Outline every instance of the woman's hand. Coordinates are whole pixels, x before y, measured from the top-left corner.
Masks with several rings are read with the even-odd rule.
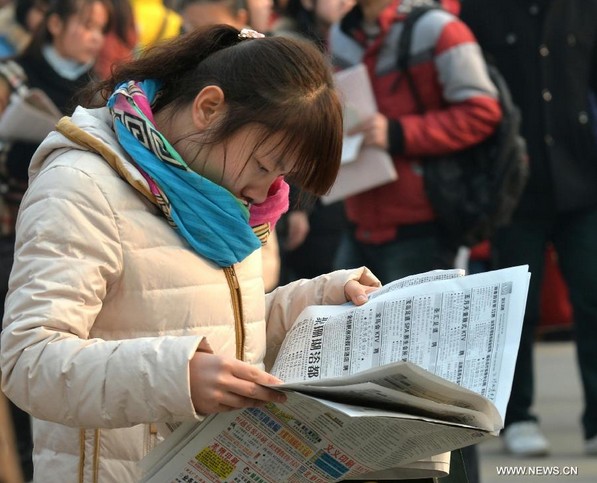
[[[190,380],[191,396],[194,407],[197,412],[204,415],[249,407],[261,406],[267,402],[281,403],[286,401],[286,396],[280,392],[263,386],[267,384],[278,384],[282,382],[277,378],[242,361],[205,352],[196,352],[190,362]]]
[[[356,305],[362,305],[368,301],[368,294],[376,290],[381,287],[381,283],[370,271],[366,269],[358,280],[351,280],[346,283],[344,287],[345,296],[347,300],[352,302]]]

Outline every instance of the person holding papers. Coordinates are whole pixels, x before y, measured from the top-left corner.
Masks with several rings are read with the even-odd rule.
[[[414,25],[409,52],[410,74],[419,91],[413,92],[405,75],[398,67],[398,51],[404,26],[410,12],[419,5],[434,3],[427,0],[357,0],[355,7],[333,26],[330,33],[329,46],[335,67],[341,71],[364,63],[368,72],[378,112],[353,128],[354,133],[361,132],[364,136],[364,145],[379,147],[391,154],[398,174],[397,180],[346,198],[345,207],[350,225],[340,245],[335,266],[346,267],[364,263],[371,267],[384,283],[406,276],[433,269],[453,267],[457,250],[443,237],[424,186],[422,164],[433,161],[432,157],[457,152],[481,142],[492,134],[501,119],[501,111],[496,90],[487,73],[481,50],[470,30],[448,8],[456,12],[454,2],[446,2],[445,10],[438,9],[427,13]],[[418,93],[424,108],[422,113],[417,104]]]
[[[284,395],[263,385],[280,382],[266,372],[294,320],[307,304],[364,303],[380,281],[366,268],[343,270],[283,286],[264,296],[260,250],[274,224],[288,206],[286,179],[317,195],[330,188],[341,162],[342,108],[323,54],[307,43],[221,25],[197,30],[153,47],[141,58],[118,66],[111,78],[89,88],[83,104],[44,141],[30,163],[30,185],[21,205],[16,232],[16,248],[1,342],[2,387],[8,397],[34,416],[36,482],[138,482],[141,474],[137,464],[159,441],[155,423],[202,420],[205,415],[285,400]]]

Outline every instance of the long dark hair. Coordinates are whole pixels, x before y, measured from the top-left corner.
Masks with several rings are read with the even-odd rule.
[[[218,25],[200,29],[159,44],[147,50],[141,58],[118,66],[114,70],[111,78],[88,87],[80,98],[82,104],[92,107],[104,106],[107,98],[117,85],[124,81],[154,79],[162,82],[162,91],[153,108],[155,113],[166,107],[170,113],[189,105],[204,86],[217,85],[223,90],[227,106],[226,115],[209,136],[208,142],[223,142],[245,125],[256,123],[263,128],[262,142],[275,133],[283,133],[279,148],[282,156],[292,155],[297,161],[288,176],[289,180],[308,191],[319,195],[329,191],[339,168],[342,139],[342,107],[334,86],[331,71],[323,55],[308,41],[279,37],[239,40],[239,30],[229,26]]]

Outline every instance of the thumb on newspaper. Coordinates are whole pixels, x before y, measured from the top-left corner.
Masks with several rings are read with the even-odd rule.
[[[381,285],[380,281],[367,269],[364,269],[361,276],[358,280],[350,280],[345,284],[344,289],[346,299],[352,302],[356,305],[361,305],[367,302],[368,298],[368,294],[378,289]]]

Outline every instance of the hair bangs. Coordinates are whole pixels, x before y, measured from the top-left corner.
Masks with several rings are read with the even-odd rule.
[[[331,89],[312,102],[305,103],[301,106],[293,105],[290,112],[285,109],[267,120],[265,127],[264,137],[276,133],[282,133],[279,144],[274,148],[279,159],[290,159],[294,162],[292,168],[286,177],[292,183],[306,191],[319,196],[328,192],[336,178],[340,163],[342,146],[343,126],[342,110],[338,98]]]

